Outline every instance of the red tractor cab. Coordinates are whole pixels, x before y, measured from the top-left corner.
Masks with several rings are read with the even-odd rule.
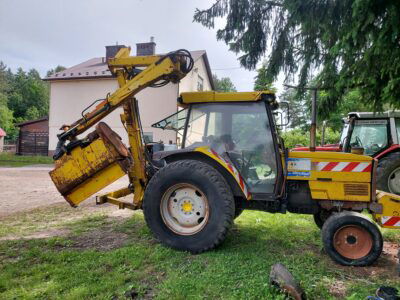
[[[361,153],[378,159],[377,176],[377,188],[384,191],[394,193],[400,195],[400,147],[399,143],[400,137],[400,111],[388,111],[383,113],[363,112],[352,112],[348,114],[348,117],[343,120],[344,124],[340,140],[338,144],[330,144],[316,147],[316,151],[339,151]],[[309,147],[296,147],[292,151],[304,151],[309,150]]]

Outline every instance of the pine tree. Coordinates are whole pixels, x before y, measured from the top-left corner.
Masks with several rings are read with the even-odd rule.
[[[317,0],[217,0],[210,8],[202,10],[196,9],[194,20],[209,28],[214,28],[216,18],[226,17],[226,25],[217,31],[217,39],[222,40],[229,45],[231,50],[237,53],[243,53],[239,58],[241,65],[249,69],[254,69],[259,61],[266,55],[267,59],[266,72],[269,81],[273,82],[282,71],[287,77],[298,76],[297,81],[300,86],[306,85],[318,72],[317,85],[326,89],[327,94],[324,101],[325,113],[334,110],[349,89],[358,88],[364,102],[379,110],[385,103],[400,108],[400,1],[396,0],[377,1],[373,0],[333,0],[329,1]]]

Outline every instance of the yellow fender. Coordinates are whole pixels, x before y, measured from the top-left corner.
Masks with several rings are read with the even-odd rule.
[[[385,228],[400,229],[400,196],[393,194],[388,193],[381,191],[377,191],[377,200],[379,204],[381,204],[383,209],[381,214],[373,214],[376,221],[380,226]]]
[[[204,147],[199,147],[194,149],[195,152],[199,152],[204,154],[211,158],[225,168],[233,177],[238,184],[243,193],[247,200],[251,200],[251,194],[244,180],[236,168],[231,162],[224,158],[215,151],[214,150],[207,146],[202,146]]]

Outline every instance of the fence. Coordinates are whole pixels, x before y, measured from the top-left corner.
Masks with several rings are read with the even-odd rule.
[[[48,132],[36,132],[24,131],[20,131],[19,141],[18,146],[18,154],[23,155],[39,155],[48,156],[48,149],[49,137]]]
[[[16,153],[16,141],[4,141],[3,149],[3,153],[4,152]]]

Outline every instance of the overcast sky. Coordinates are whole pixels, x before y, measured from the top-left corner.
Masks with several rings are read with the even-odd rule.
[[[58,65],[69,67],[91,58],[105,55],[105,45],[112,45],[117,42],[135,48],[136,43],[149,41],[151,36],[155,36],[156,52],[163,53],[181,48],[192,50],[206,49],[212,70],[220,77],[229,76],[239,91],[251,91],[253,87],[255,72],[250,72],[240,67],[235,54],[229,51],[224,42],[216,40],[215,31],[208,29],[197,23],[192,22],[195,8],[208,8],[213,1],[209,0],[67,0],[0,0],[0,59],[8,66],[14,70],[19,67],[26,69],[35,68],[44,76],[46,71]]]

